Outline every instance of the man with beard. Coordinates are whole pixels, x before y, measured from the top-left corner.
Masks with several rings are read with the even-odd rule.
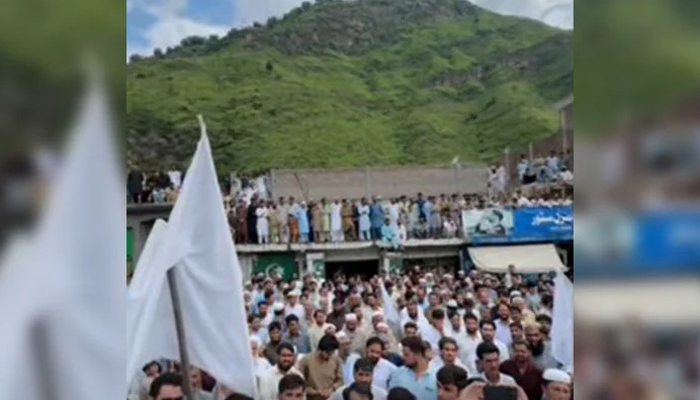
[[[479,329],[478,319],[473,313],[466,313],[463,318],[464,322],[464,331],[455,337],[459,347],[459,356],[461,361],[466,364],[470,355],[474,353],[477,345],[482,342],[482,338]]]
[[[266,345],[263,351],[263,355],[268,361],[271,365],[275,365],[277,361],[277,357],[278,347],[282,342],[282,327],[280,323],[276,321],[273,322],[268,325],[268,331],[269,341]]]
[[[373,371],[376,372],[374,363],[369,358],[357,359],[353,366],[353,376],[352,383],[346,381],[346,386],[339,389],[328,399],[331,400],[344,400],[343,392],[353,384],[365,385],[369,387],[372,394],[372,400],[386,400],[387,394],[386,390],[373,384]]]
[[[388,390],[388,381],[391,374],[397,367],[382,357],[385,349],[385,343],[378,337],[372,337],[366,341],[366,359],[371,362],[373,371],[372,380],[376,386],[384,390]]]
[[[277,364],[271,367],[262,373],[259,379],[259,387],[258,392],[261,400],[275,400],[279,397],[277,391],[280,380],[285,376],[289,374],[295,374],[301,377],[302,373],[293,367],[296,357],[294,347],[289,343],[284,342],[279,344],[276,355],[277,360]]]
[[[350,313],[345,315],[345,326],[342,331],[346,334],[349,339],[351,343],[350,350],[361,355],[365,354],[364,353],[366,341],[367,340],[366,336],[359,328],[359,324],[357,314],[353,313]]]
[[[551,329],[552,322],[552,318],[550,316],[543,314],[536,316],[536,322],[540,324],[540,330],[542,333],[545,341],[549,341],[550,337],[549,337]]]
[[[499,351],[499,356],[501,363],[509,359],[509,352],[507,346],[495,338],[495,327],[493,322],[483,320],[479,323],[482,339],[482,343],[492,343]],[[469,356],[466,364],[470,376],[477,375],[482,372],[478,367],[478,359],[476,351]]]
[[[407,322],[411,322],[415,324],[420,332],[423,333],[430,325],[427,319],[423,313],[419,312],[418,301],[417,297],[411,297],[408,301],[407,307],[400,312],[401,320],[401,325],[405,327]]]
[[[402,340],[402,348],[405,365],[395,370],[391,375],[389,381],[389,388],[403,387],[413,394],[417,399],[424,400],[437,400],[437,383],[435,374],[428,370],[428,360],[426,356],[428,348],[420,338],[416,337],[407,337]]]
[[[543,370],[551,368],[558,368],[560,365],[552,355],[551,350],[551,344],[544,342],[543,336],[540,330],[539,324],[528,324],[524,329],[525,333],[525,337],[532,350],[533,358],[534,363],[541,369]]]
[[[530,400],[540,400],[542,397],[542,387],[543,383],[542,374],[542,370],[535,365],[532,361],[532,356],[529,344],[526,341],[521,340],[513,342],[513,358],[502,363],[500,367],[500,371],[513,377],[518,385],[524,390]]]
[[[507,346],[509,346],[511,342],[510,321],[510,306],[506,303],[499,303],[497,311],[498,317],[493,321],[496,328],[496,338]]]
[[[572,400],[571,377],[566,372],[556,369],[549,369],[544,372],[543,377],[544,385],[543,383],[544,393],[542,400]]]
[[[438,371],[436,376],[437,380],[438,400],[458,400],[462,391],[468,385],[468,376],[466,370],[460,367],[452,365],[446,365]]]
[[[210,392],[204,391],[203,386],[202,371],[197,368],[192,367],[190,372],[191,382],[193,394],[192,399],[195,400],[214,400],[214,394]]]

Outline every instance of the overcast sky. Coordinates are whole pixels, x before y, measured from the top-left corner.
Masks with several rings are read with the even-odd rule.
[[[304,0],[127,0],[127,55],[135,53],[145,55],[151,54],[154,48],[164,48],[178,44],[185,37],[196,35],[204,36],[225,34],[231,27],[243,27],[256,22],[264,22],[271,16],[281,16],[293,8],[301,4]],[[573,0],[471,0],[475,4],[502,14],[515,15],[541,20],[551,25],[566,29],[573,29]]]

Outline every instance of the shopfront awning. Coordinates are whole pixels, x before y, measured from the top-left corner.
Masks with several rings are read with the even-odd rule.
[[[498,273],[503,273],[507,272],[509,265],[514,265],[519,273],[541,273],[560,270],[565,271],[567,268],[562,262],[553,244],[539,244],[535,245],[501,246],[473,247],[469,248],[469,253],[473,263],[478,269],[489,272]]]
[[[637,281],[639,280],[604,282],[578,282],[575,287],[574,294],[575,308],[577,319],[585,323],[618,325],[630,321],[634,321],[648,326],[665,327],[697,327],[697,321],[700,321],[700,286],[695,279],[659,278],[660,279]]]

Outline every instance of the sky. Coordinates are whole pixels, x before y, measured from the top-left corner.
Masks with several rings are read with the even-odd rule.
[[[305,0],[127,0],[127,59],[131,54],[150,55],[156,47],[162,49],[178,44],[185,37],[198,36],[223,35],[233,27],[240,28],[251,25],[255,22],[265,22],[270,16],[281,16],[300,4]],[[573,0],[470,0],[475,4],[502,14],[521,16],[540,20],[551,25],[566,29],[573,29]]]

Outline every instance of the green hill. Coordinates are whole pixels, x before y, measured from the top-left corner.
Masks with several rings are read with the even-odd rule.
[[[266,24],[229,32],[224,38],[187,38],[175,49],[156,50],[153,57],[132,60],[127,71],[127,156],[145,169],[187,164],[198,136],[195,114],[202,113],[206,119],[218,166],[222,171],[257,172],[272,168],[309,167],[329,168],[368,165],[445,163],[458,155],[463,161],[489,161],[500,156],[505,146],[517,146],[552,133],[558,128],[558,115],[552,105],[573,91],[572,34],[534,21],[497,15],[460,0],[321,0],[314,4],[306,3],[279,19],[271,18]]]

